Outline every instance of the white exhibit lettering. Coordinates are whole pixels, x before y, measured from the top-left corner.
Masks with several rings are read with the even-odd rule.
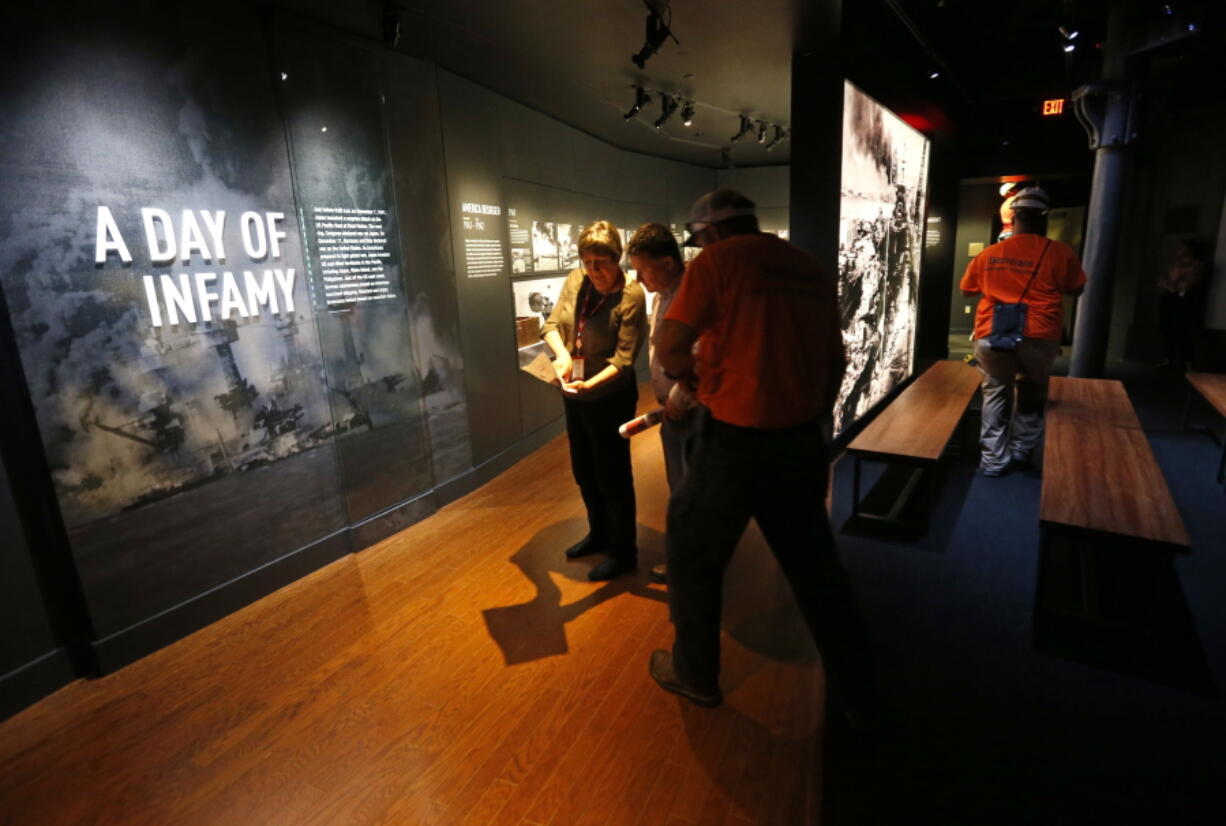
[[[118,229],[110,209],[105,206],[99,206],[97,215],[96,232],[95,263],[104,263],[109,252],[116,252],[124,263],[132,263],[132,257]]]
[[[257,281],[253,272],[249,270],[243,271],[248,306],[251,314],[256,316],[260,315],[260,305],[267,305],[269,310],[273,314],[278,314],[278,307],[272,271],[265,269],[262,280]]]
[[[226,258],[223,236],[226,212],[222,210],[211,212],[207,210],[201,210],[200,215],[212,240],[212,248],[216,256],[217,261],[224,262]]]
[[[162,327],[162,318],[159,304],[157,298],[157,291],[154,276],[145,274],[142,278],[153,326],[158,327]]]
[[[190,210],[183,210],[181,218],[181,232],[179,248],[179,259],[184,263],[190,262],[192,254],[198,252],[204,261],[211,262],[212,257],[194,213]]]
[[[232,272],[227,271],[223,273],[220,309],[220,315],[223,320],[230,318],[234,311],[244,318],[249,317],[249,312],[243,301],[242,296]]]
[[[227,215],[226,210],[182,209],[177,226],[168,210],[156,207],[139,207],[150,262],[156,265],[181,266],[190,271],[131,274],[141,282],[151,325],[155,328],[280,314],[294,311],[295,269],[270,267],[261,273],[253,269],[219,271],[227,257],[225,239]],[[243,250],[254,260],[280,259],[288,236],[282,225],[286,214],[282,212],[262,212],[252,210],[240,213],[239,229]],[[134,260],[110,207],[99,205],[96,213],[95,262],[104,265],[113,254],[129,265]],[[202,260],[214,265],[214,271],[190,272],[192,260]]]
[[[281,255],[280,246],[279,242],[286,238],[286,233],[278,228],[278,223],[284,219],[284,214],[279,212],[270,212],[266,214],[267,222],[268,234],[271,250],[271,255],[274,260],[279,260]]]
[[[293,298],[293,289],[295,272],[293,268],[288,268],[285,270],[277,269],[273,270],[278,284],[281,288],[285,311],[292,313],[294,309]]]
[[[141,211],[150,258],[153,263],[166,263],[174,260],[176,256],[176,247],[171,218],[167,212],[163,209],[143,207]],[[161,233],[164,238],[164,243],[159,237],[157,225],[161,225]]]
[[[179,285],[177,286],[169,273],[161,275],[160,280],[162,291],[165,301],[169,323],[173,325],[179,324],[180,313],[188,323],[195,323],[197,318],[188,274],[182,273],[179,277]]]
[[[242,242],[246,253],[254,262],[264,259],[268,252],[268,247],[265,226],[263,221],[258,213],[253,211],[247,211],[240,216],[240,223]],[[251,236],[254,231],[255,237]]]
[[[219,299],[220,295],[210,289],[208,285],[216,280],[216,274],[212,272],[196,272],[195,277],[195,284],[200,310],[200,316],[203,321],[212,321],[211,303]]]

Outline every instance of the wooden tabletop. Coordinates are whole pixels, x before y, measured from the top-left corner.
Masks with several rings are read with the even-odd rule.
[[[1226,416],[1226,374],[1204,373],[1191,372],[1186,375],[1188,380],[1222,416]]]
[[[1065,420],[1091,423],[1097,427],[1115,427],[1141,430],[1141,426],[1122,383],[1115,380],[1051,377],[1049,384],[1046,418],[1049,423],[1055,420]]]
[[[934,364],[913,382],[870,423],[846,448],[851,453],[888,455],[931,461],[939,459],[980,382],[980,372],[961,361],[941,361]]]
[[[1058,385],[1065,402],[1047,415],[1040,515],[1041,522],[1151,540],[1185,548],[1190,546],[1189,536],[1143,430],[1130,424],[1115,426],[1113,422],[1130,420],[1116,407],[1123,387],[1114,390],[1105,386],[1119,383],[1082,379],[1052,379],[1054,391]],[[1082,402],[1093,396],[1105,402],[1098,415]]]

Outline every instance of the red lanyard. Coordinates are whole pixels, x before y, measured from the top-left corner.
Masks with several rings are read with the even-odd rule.
[[[582,355],[582,338],[584,329],[589,318],[599,312],[608,296],[602,294],[600,299],[594,308],[589,309],[591,303],[592,293],[597,291],[589,280],[585,279],[581,292],[583,296],[583,306],[576,321],[576,332],[575,351],[576,355]]]

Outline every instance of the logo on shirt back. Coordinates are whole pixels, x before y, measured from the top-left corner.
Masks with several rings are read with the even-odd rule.
[[[1010,257],[998,256],[989,256],[988,266],[1006,265],[1026,269],[1034,269],[1036,262],[1032,260],[1018,259]]]
[[[782,292],[794,292],[813,293],[817,291],[818,281],[812,274],[788,268],[776,268],[764,267],[762,277],[755,283],[751,291],[755,293]]]

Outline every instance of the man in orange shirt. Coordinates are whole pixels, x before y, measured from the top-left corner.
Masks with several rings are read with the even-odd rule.
[[[837,553],[825,505],[829,457],[823,425],[830,418],[845,366],[836,284],[811,256],[773,235],[760,233],[752,200],[724,188],[700,197],[691,212],[689,245],[702,246],[655,336],[656,353],[668,376],[697,383],[698,419],[687,475],[670,500],[667,524],[669,598],[676,635],[673,651],[654,651],[649,671],[662,687],[707,707],[722,700],[718,683],[723,575],[750,517],[756,519],[792,588],[804,618],[821,651],[833,692],[853,711],[867,712],[871,687],[867,634]]]
[[[1040,187],[1029,187],[1017,194],[1012,201],[1014,234],[982,251],[969,265],[959,285],[964,296],[982,295],[976,313],[974,350],[982,378],[981,473],[993,477],[1002,476],[1012,463],[1022,466],[1028,464],[1043,432],[1043,414],[1051,365],[1060,353],[1063,294],[1080,295],[1087,279],[1075,252],[1067,245],[1044,237],[1047,195]],[[1026,305],[1024,336],[1014,350],[994,350],[989,342],[996,303]]]

